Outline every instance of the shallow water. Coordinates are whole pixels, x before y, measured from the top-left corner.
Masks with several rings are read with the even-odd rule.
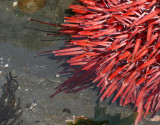
[[[22,115],[17,122],[20,121],[22,125],[64,125],[66,119],[71,119],[73,115],[79,116],[83,115],[87,117],[92,117],[94,113],[94,107],[98,99],[97,91],[92,91],[93,88],[89,88],[75,94],[69,94],[61,93],[57,95],[53,98],[49,98],[50,95],[54,93],[55,89],[53,89],[68,77],[57,77],[58,72],[62,70],[62,67],[59,68],[59,63],[56,62],[58,58],[51,54],[46,55],[42,56],[35,56],[37,52],[48,50],[55,50],[60,48],[64,46],[64,41],[69,38],[62,36],[46,36],[44,30],[45,31],[57,32],[57,28],[50,26],[34,22],[27,21],[30,18],[52,23],[61,24],[65,15],[64,11],[73,0],[68,0],[66,3],[66,0],[48,0],[46,6],[40,10],[34,13],[28,14],[21,11],[18,7],[14,7],[13,4],[16,0],[13,1],[9,0],[0,0],[0,87],[6,82],[6,77],[10,71],[14,76],[18,76],[17,80],[19,84],[19,88],[16,92],[16,99],[20,98]],[[112,114],[117,113],[122,113],[122,116],[126,116],[133,112],[127,107],[120,107],[115,103],[111,105],[108,105],[109,99],[100,104],[107,106],[107,112]],[[158,125],[159,123],[152,122],[148,123],[144,120],[145,125]],[[2,87],[0,90],[0,96],[2,93]],[[43,29],[44,31],[38,31]]]

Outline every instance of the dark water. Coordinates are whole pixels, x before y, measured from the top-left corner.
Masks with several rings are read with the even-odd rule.
[[[20,107],[15,114],[18,114],[22,112],[21,116],[16,119],[15,125],[19,123],[22,125],[64,125],[66,119],[71,119],[73,115],[79,116],[82,115],[89,117],[92,117],[94,113],[94,107],[98,98],[97,91],[93,91],[92,88],[87,89],[80,92],[76,94],[68,94],[60,93],[52,99],[48,97],[56,90],[54,88],[67,78],[59,76],[58,72],[63,68],[58,68],[59,64],[56,57],[52,54],[41,56],[35,56],[37,52],[48,50],[55,50],[60,48],[64,46],[64,41],[69,38],[62,36],[45,36],[46,31],[57,32],[57,28],[55,27],[28,21],[29,18],[40,20],[45,22],[49,22],[57,24],[61,24],[65,15],[64,11],[72,1],[72,0],[54,0],[48,0],[46,6],[40,10],[34,13],[28,14],[21,11],[16,7],[13,7],[13,3],[17,0],[0,0],[0,87],[1,85],[0,93],[1,97],[4,92],[4,85],[7,81],[6,77],[10,71],[13,76],[18,76],[16,79],[18,83],[18,87],[15,93],[16,104],[18,104],[18,97],[20,100]],[[106,100],[100,104],[108,106],[107,112],[111,114],[117,113],[121,113],[122,117],[129,115],[132,111],[127,107],[120,107],[116,104],[108,105],[108,100]],[[144,120],[145,125],[155,124],[157,123],[151,123],[147,124]]]

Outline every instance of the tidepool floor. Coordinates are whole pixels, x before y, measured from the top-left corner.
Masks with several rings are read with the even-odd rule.
[[[23,112],[21,116],[18,120],[21,121],[21,125],[65,125],[65,120],[72,119],[72,115],[78,116],[83,115],[87,117],[93,117],[94,112],[94,108],[98,99],[98,91],[94,91],[91,87],[75,94],[69,94],[61,93],[57,95],[53,98],[48,97],[55,92],[55,87],[64,81],[67,77],[58,76],[58,72],[62,70],[62,68],[58,68],[57,58],[53,55],[35,56],[36,53],[46,50],[55,50],[59,48],[64,46],[64,41],[68,38],[64,37],[56,37],[46,36],[45,32],[34,30],[35,28],[39,30],[52,31],[58,31],[55,27],[28,21],[30,18],[39,20],[47,22],[57,23],[59,24],[63,21],[64,11],[73,0],[68,0],[66,3],[66,0],[48,0],[46,6],[40,10],[34,13],[29,14],[25,13],[18,9],[18,7],[13,7],[13,2],[16,2],[16,0],[0,0],[0,87],[6,82],[6,77],[10,71],[14,77],[16,75],[18,76],[17,80],[19,84],[19,88],[16,92],[16,98],[20,98],[20,105]],[[112,104],[108,104],[109,99],[99,103],[102,105],[107,107],[107,112],[112,114],[117,113],[122,113],[122,116],[126,116],[133,112],[127,107],[119,107],[116,103]],[[151,122],[144,120],[138,124],[151,125],[159,125],[159,122]],[[2,93],[2,89],[0,89],[0,96]]]

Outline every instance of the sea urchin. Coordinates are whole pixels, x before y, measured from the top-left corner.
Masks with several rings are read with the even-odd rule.
[[[58,87],[56,92],[53,96],[58,93],[63,91],[66,92],[76,92],[89,86],[95,84],[100,88],[101,102],[106,97],[110,97],[115,91],[116,94],[111,102],[115,102],[119,97],[121,106],[125,106],[126,104],[133,103],[137,108],[138,116],[135,122],[135,125],[142,119],[142,115],[146,116],[150,112],[156,113],[160,108],[160,0],[78,0],[81,4],[70,5],[69,7],[76,14],[70,17],[65,17],[64,24],[61,25],[62,29],[60,30],[60,34],[71,35],[71,40],[67,43],[66,48],[59,50],[53,51],[56,56],[73,56],[67,62],[72,66],[69,68],[74,67],[71,72],[75,74]],[[56,34],[47,34],[51,36]],[[75,65],[80,68],[74,68]]]

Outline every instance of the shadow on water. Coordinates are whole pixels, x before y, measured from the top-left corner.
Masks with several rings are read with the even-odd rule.
[[[66,61],[70,59],[72,57],[60,56],[56,56],[51,52],[54,50],[50,50],[47,52],[48,51],[44,52],[46,51],[42,52],[41,52],[35,56],[35,58],[39,58],[44,56],[45,57],[49,59],[50,60],[52,60],[57,61],[55,62],[59,64],[58,68],[62,67],[62,68],[67,70],[68,67],[70,67],[70,64],[66,62]],[[71,67],[76,67],[74,66],[73,66]]]
[[[7,83],[4,84],[2,88],[2,93],[0,99],[0,125],[12,125],[16,123],[18,124],[16,125],[20,125],[20,124],[22,121],[17,122],[19,117],[22,115],[22,111],[20,111],[21,107],[20,106],[20,99],[16,100],[15,93],[18,88],[18,82],[14,79],[18,76],[14,77],[12,76],[11,72],[10,72],[6,79],[7,79]]]

